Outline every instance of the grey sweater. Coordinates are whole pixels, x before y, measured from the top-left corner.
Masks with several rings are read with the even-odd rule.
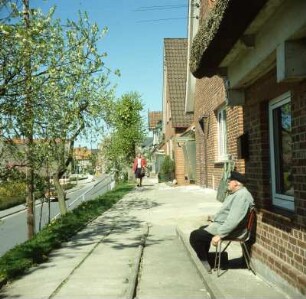
[[[231,194],[226,197],[220,209],[216,214],[212,223],[204,229],[213,235],[218,235],[223,238],[229,235],[237,237],[243,235],[246,225],[246,216],[250,208],[250,207],[254,206],[254,201],[252,196],[246,187],[242,187],[242,188]]]

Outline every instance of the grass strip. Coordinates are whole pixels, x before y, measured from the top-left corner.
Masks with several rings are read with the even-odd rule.
[[[53,249],[60,248],[62,244],[67,241],[79,231],[87,226],[87,224],[95,219],[110,208],[126,194],[134,188],[134,184],[124,183],[120,183],[112,190],[100,196],[93,200],[85,202],[63,216],[46,226],[31,239],[23,243],[18,245],[10,250],[0,258],[0,288],[6,283],[26,273],[27,270],[33,266],[47,261],[50,253]]]

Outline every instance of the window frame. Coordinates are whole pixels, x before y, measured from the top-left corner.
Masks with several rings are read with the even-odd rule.
[[[227,115],[226,108],[224,105],[223,107],[217,110],[217,124],[218,128],[217,133],[218,131],[217,138],[217,158],[218,162],[228,161],[227,137]]]
[[[275,139],[279,136],[275,136],[275,130],[274,126],[275,124],[273,117],[274,111],[278,108],[291,102],[291,92],[289,91],[285,93],[274,99],[269,102],[269,137],[270,145],[269,143],[270,153],[270,168],[271,180],[272,202],[273,206],[285,209],[293,212],[295,208],[294,203],[294,196],[282,194],[277,192],[277,179],[280,180],[280,178],[277,178],[278,167],[277,164],[277,158],[275,155],[276,150],[274,149],[277,145]],[[292,111],[291,114],[292,117]],[[291,122],[292,124],[292,119]]]

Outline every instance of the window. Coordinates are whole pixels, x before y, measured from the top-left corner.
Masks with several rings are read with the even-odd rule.
[[[271,163],[272,194],[273,198],[273,205],[290,210],[294,210],[294,192],[292,178],[292,136],[291,113],[291,98],[290,91],[271,101],[269,105],[269,127],[270,141]]]
[[[227,154],[227,143],[226,124],[226,110],[227,109],[223,108],[219,110],[217,115],[218,119],[218,160],[220,161],[224,161],[228,159]]]

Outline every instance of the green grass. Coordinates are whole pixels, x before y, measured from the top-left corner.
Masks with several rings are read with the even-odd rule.
[[[10,182],[8,183],[0,184],[0,211],[3,210],[13,207],[17,205],[24,204],[26,203],[26,185],[23,183],[17,182]],[[43,199],[44,197],[44,192],[42,191],[35,191],[34,193],[34,197],[36,200],[39,199]],[[64,185],[63,186],[63,190],[68,190],[76,186],[76,184],[71,182]]]
[[[15,206],[19,204],[24,204],[26,200],[26,187],[25,183],[16,181],[2,183],[0,183],[0,210],[8,209],[9,208]]]
[[[129,192],[134,188],[134,184],[125,183],[121,183],[112,190],[94,200],[83,203],[72,211],[47,226],[38,233],[31,239],[13,248],[0,258],[0,288],[7,282],[15,278],[24,274],[27,270],[33,266],[44,262],[48,260],[48,256],[53,249],[60,248],[62,243],[67,241],[80,230],[86,227],[88,223],[96,218],[111,207],[122,198],[125,194]]]

